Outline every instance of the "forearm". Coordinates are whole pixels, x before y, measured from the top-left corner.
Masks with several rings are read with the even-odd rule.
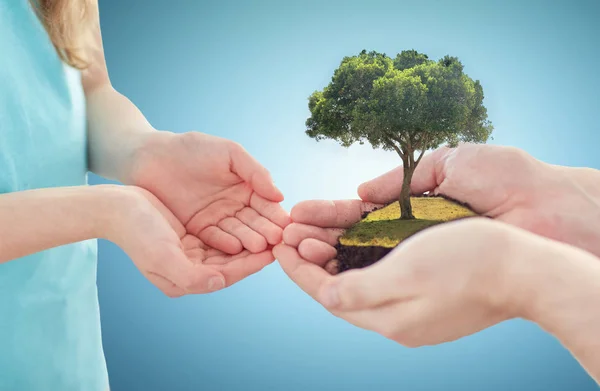
[[[90,171],[109,179],[117,180],[124,183],[131,183],[130,176],[135,158],[135,154],[144,140],[144,136],[155,131],[137,107],[127,98],[117,91],[108,83],[87,92],[88,140],[89,166]]]
[[[568,167],[546,164],[544,163],[536,178],[532,178],[532,190],[529,206],[533,212],[533,217],[529,217],[529,229],[538,234],[582,249],[589,252],[597,257],[600,257],[600,171],[590,168]]]
[[[533,288],[529,291],[530,297],[530,304],[525,317],[534,322],[557,338],[574,356],[596,381],[600,383],[600,260],[587,252],[564,245],[557,246],[551,245],[545,249],[546,255],[533,262],[534,268],[524,273],[528,282],[525,284]]]
[[[88,164],[90,171],[107,178],[129,183],[129,178],[131,171],[135,153],[145,134],[153,131],[152,127],[137,107],[127,98],[113,88],[108,73],[104,52],[99,18],[96,18],[93,30],[94,43],[87,48],[89,66],[82,72],[82,85],[86,96],[88,128]]]
[[[60,188],[40,189],[9,193],[0,195],[0,263],[2,263],[47,249],[92,238],[104,238],[108,232],[110,221],[115,212],[115,206],[121,193],[116,186],[81,186]]]

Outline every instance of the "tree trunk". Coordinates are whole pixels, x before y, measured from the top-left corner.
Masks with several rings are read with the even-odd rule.
[[[401,214],[400,219],[405,220],[415,219],[415,218],[412,212],[412,207],[410,197],[410,186],[414,170],[414,167],[408,167],[405,165],[402,188],[400,193],[399,202]]]

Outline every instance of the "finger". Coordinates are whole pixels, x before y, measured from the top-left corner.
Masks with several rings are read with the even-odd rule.
[[[212,248],[205,248],[207,249],[199,248],[191,248],[189,249],[185,249],[185,254],[191,262],[195,264],[200,263],[207,263],[206,260],[211,259],[215,259],[221,257],[226,257],[230,258],[233,257],[244,256],[250,253],[247,249],[237,254],[233,255],[227,254],[219,250]]]
[[[401,274],[397,272],[398,267],[397,263],[391,267],[387,266],[394,258],[384,259],[378,263],[365,268],[349,270],[338,275],[322,288],[317,299],[321,303],[330,310],[341,311],[354,311],[377,307],[392,301],[407,299],[406,290],[402,285],[405,281],[401,278]]]
[[[319,291],[323,285],[333,277],[322,268],[307,261],[301,258],[296,249],[290,246],[283,244],[279,244],[273,248],[273,253],[284,271],[302,290],[315,299],[317,299]]]
[[[442,183],[445,175],[445,163],[448,156],[454,149],[442,147],[424,156],[415,170],[411,183],[411,194],[420,194],[433,190]],[[386,204],[397,199],[400,194],[403,181],[403,167],[400,166],[374,179],[364,183],[358,187],[358,195],[364,201],[369,202]]]
[[[220,228],[215,226],[209,226],[199,233],[198,237],[207,245],[214,248],[229,254],[237,254],[243,250],[243,245],[236,237],[224,231]]]
[[[283,209],[279,203],[270,201],[264,198],[257,193],[253,193],[250,200],[250,207],[269,220],[278,226],[284,228],[291,222],[290,217],[287,212]]]
[[[298,247],[298,254],[304,259],[319,266],[324,267],[326,264],[337,256],[337,252],[335,248],[329,244],[315,239],[309,238],[302,241]]]
[[[339,262],[337,259],[333,259],[329,261],[328,261],[324,267],[324,268],[329,274],[334,275],[338,274],[339,272]]]
[[[234,236],[242,243],[243,247],[254,253],[258,253],[264,251],[267,247],[266,239],[253,230],[236,218],[230,217],[219,222],[218,227],[222,229],[225,232]]]
[[[210,226],[215,226],[222,220],[228,217],[232,217],[237,211],[241,210],[246,206],[241,201],[226,199],[222,199],[214,202],[194,215],[187,223],[186,226],[188,232],[197,236],[205,229]]]
[[[297,248],[303,240],[310,238],[314,239],[333,245],[337,244],[338,238],[344,233],[344,229],[332,228],[323,228],[311,225],[296,223],[292,223],[286,227],[283,232],[283,240],[286,244]]]
[[[230,149],[231,170],[251,186],[254,191],[266,199],[276,202],[280,202],[284,200],[283,194],[273,183],[270,173],[242,147],[237,144],[232,144],[235,146]]]
[[[274,245],[280,243],[282,238],[282,229],[278,226],[266,218],[262,216],[252,208],[247,207],[236,213],[236,217],[243,223],[264,237],[269,244]]]
[[[226,286],[228,287],[253,274],[255,274],[274,261],[274,257],[271,250],[255,254],[250,254],[245,257],[241,257],[216,268],[225,276]]]
[[[312,225],[324,228],[347,228],[351,226],[362,218],[364,213],[369,212],[376,208],[382,206],[357,200],[340,200],[336,201],[316,200],[299,202],[297,205],[292,208],[291,215],[292,221],[309,225]]]
[[[408,340],[401,334],[407,334],[406,330],[410,330],[410,324],[414,324],[416,316],[411,310],[415,307],[413,302],[399,302],[390,302],[386,305],[354,311],[338,311],[332,310],[333,314],[360,328],[373,331],[397,342],[405,344]],[[422,307],[421,303],[416,304]]]
[[[202,261],[206,265],[224,265],[228,263],[238,259],[247,257],[252,254],[249,250],[245,250],[235,255],[224,254],[224,253],[208,256]]]
[[[145,275],[148,280],[160,290],[167,296],[171,298],[177,298],[185,295],[185,291],[170,281],[154,273],[150,272]]]

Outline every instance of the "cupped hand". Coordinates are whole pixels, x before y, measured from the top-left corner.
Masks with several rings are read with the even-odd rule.
[[[431,193],[443,195],[468,204],[475,212],[516,226],[540,235],[578,247],[600,256],[600,171],[584,168],[574,168],[551,165],[535,159],[523,151],[512,147],[477,144],[464,144],[454,148],[441,148],[425,156],[417,168],[410,188],[413,194]],[[364,202],[387,203],[397,199],[402,185],[402,166],[359,186],[358,193]]]
[[[355,325],[375,332],[409,347],[437,344],[466,336],[513,317],[522,316],[527,308],[521,301],[525,290],[514,267],[516,261],[524,262],[536,256],[534,249],[544,248],[545,244],[539,245],[540,237],[505,224],[482,218],[471,218],[430,228],[409,238],[376,264],[360,269],[354,269],[334,276],[315,263],[305,259],[296,248],[287,244],[280,244],[274,248],[274,254],[287,274],[302,289],[335,315]],[[333,242],[336,231],[323,230],[318,232],[321,240]],[[340,226],[347,223],[337,215],[331,214],[337,221],[321,222],[330,226]],[[355,206],[347,212],[356,213],[360,210]]]
[[[478,213],[552,239],[575,246],[600,256],[600,172],[590,169],[553,166],[537,160],[517,148],[474,144],[465,144],[455,148],[441,148],[424,157],[414,173],[410,190],[414,194],[428,193],[446,196],[467,204]],[[359,221],[363,212],[396,200],[399,196],[402,184],[402,166],[359,186],[358,193],[362,200],[332,201],[317,200],[301,202],[293,208],[291,214],[293,222],[284,231],[284,242],[297,248],[305,259],[324,265],[336,255],[333,247],[344,229]],[[335,272],[335,261],[326,266]]]
[[[264,255],[271,252],[270,247],[281,241],[283,228],[289,223],[289,215],[279,204],[283,199],[283,195],[275,186],[268,171],[253,158],[238,144],[225,139],[196,132],[179,134],[168,132],[158,131],[147,134],[142,144],[134,154],[130,183],[150,191],[170,210],[184,227],[188,241],[194,240],[206,247],[233,255],[247,252]]]
[[[107,232],[106,239],[113,241],[124,250],[145,277],[169,297],[177,297],[187,294],[209,293],[232,285],[244,278],[259,271],[275,259],[270,251],[265,251],[254,254],[246,249],[234,255],[225,253],[210,246],[197,237],[190,234],[176,216],[152,194],[144,189],[131,186],[119,186],[116,193],[118,198],[115,203],[119,209],[118,218],[110,220],[110,226]]]

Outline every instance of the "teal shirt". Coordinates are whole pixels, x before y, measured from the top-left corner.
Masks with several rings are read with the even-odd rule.
[[[108,390],[108,380],[101,340],[99,309],[96,284],[97,242],[93,240],[63,246],[0,264],[0,390],[104,391]],[[79,72],[61,62],[42,25],[26,0],[0,0],[0,194],[38,188],[87,185],[86,126],[85,100]]]

